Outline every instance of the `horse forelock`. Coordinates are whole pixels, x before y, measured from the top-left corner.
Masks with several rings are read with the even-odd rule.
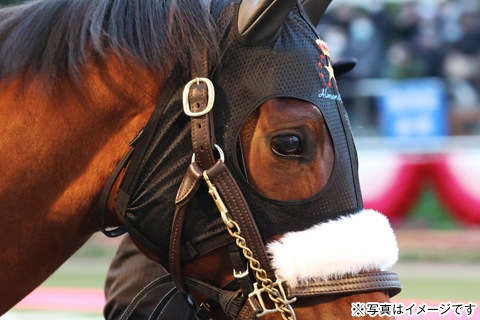
[[[217,54],[218,48],[214,25],[202,0],[184,1],[171,0],[141,1],[113,0],[97,1],[75,0],[40,0],[28,4],[0,9],[0,81],[7,79],[11,81],[20,76],[23,82],[40,76],[50,83],[66,76],[78,83],[82,80],[82,68],[88,64],[108,60],[112,53],[127,64],[139,66],[150,71],[163,73],[168,72],[177,60],[184,65],[188,65],[191,54],[207,46],[212,54]]]

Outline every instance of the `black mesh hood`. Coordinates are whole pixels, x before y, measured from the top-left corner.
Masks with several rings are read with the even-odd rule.
[[[213,109],[217,144],[224,150],[226,163],[240,187],[249,205],[262,236],[267,237],[290,231],[302,230],[314,224],[336,218],[343,215],[358,211],[363,207],[358,181],[356,153],[348,119],[337,89],[335,79],[330,77],[326,67],[330,65],[328,54],[315,30],[305,18],[300,5],[295,7],[273,41],[262,43],[249,43],[242,40],[237,31],[238,3],[224,10],[229,10],[230,18],[227,24],[222,46],[223,54],[220,62],[212,63],[211,79],[215,86],[215,104]],[[329,182],[320,193],[312,197],[296,201],[281,201],[269,199],[261,195],[247,183],[239,169],[237,158],[237,144],[239,133],[248,116],[265,101],[275,97],[285,97],[301,99],[313,103],[321,110],[329,128],[335,148],[335,166]],[[132,183],[124,190],[128,197],[123,210],[119,208],[131,233],[144,243],[154,246],[158,255],[168,252],[170,233],[175,207],[175,196],[192,156],[189,117],[183,113],[182,100],[182,89],[190,79],[186,77],[180,80],[159,121],[154,129],[155,133],[133,177]],[[207,241],[226,232],[215,205],[206,191],[206,187],[202,186],[190,204],[185,220],[184,239],[185,248],[193,251]]]

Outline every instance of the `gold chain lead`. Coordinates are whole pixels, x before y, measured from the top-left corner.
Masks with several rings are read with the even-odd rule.
[[[294,309],[289,308],[289,303],[294,302],[296,299],[292,301],[287,301],[286,296],[284,299],[279,290],[274,287],[274,284],[271,279],[269,279],[265,270],[261,268],[259,261],[254,258],[251,250],[247,247],[245,239],[241,236],[241,232],[240,228],[236,222],[230,219],[230,222],[235,225],[235,231],[231,230],[234,229],[227,227],[228,232],[236,239],[236,243],[243,251],[244,256],[249,262],[250,268],[255,271],[255,276],[257,280],[261,282],[262,287],[267,293],[270,299],[274,303],[277,310],[282,316],[283,320],[294,320],[295,316],[293,310]],[[281,281],[277,285],[282,286]]]
[[[274,283],[269,279],[265,270],[261,268],[260,262],[253,257],[253,253],[248,247],[245,239],[241,235],[241,229],[235,221],[231,219],[221,198],[220,197],[216,188],[210,180],[205,170],[203,176],[207,183],[209,188],[209,192],[214,200],[221,213],[222,219],[225,224],[230,235],[236,239],[236,243],[242,250],[245,257],[248,261],[251,269],[254,270],[255,278],[262,284],[262,289],[259,290],[255,283],[255,291],[248,296],[256,295],[264,310],[256,316],[260,317],[270,312],[265,307],[260,293],[266,291],[270,299],[275,305],[276,311],[280,312],[281,315],[284,320],[296,320],[295,314],[290,304],[296,300],[296,298],[288,300],[282,287],[282,281],[278,281]],[[278,285],[282,292],[275,288],[275,285]]]

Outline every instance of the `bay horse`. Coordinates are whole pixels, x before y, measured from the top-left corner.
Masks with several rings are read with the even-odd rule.
[[[187,70],[196,54],[208,47],[208,61],[224,59],[217,26],[203,1],[94,1],[41,0],[28,4],[0,9],[0,125],[1,211],[3,225],[0,241],[0,269],[4,275],[0,285],[0,315],[6,312],[47,278],[97,230],[97,209],[104,185],[129,147],[129,142],[147,122],[177,64]],[[253,110],[240,133],[246,180],[261,197],[277,201],[304,201],[326,193],[339,173],[339,148],[332,128],[325,119],[328,115],[314,104],[292,96],[267,98],[257,112]],[[357,210],[342,213],[343,217],[335,219],[328,215],[324,222],[309,229],[313,224],[306,217],[292,233],[268,235],[273,267],[295,292],[306,282],[316,283],[379,270],[391,266],[396,260],[396,243],[388,222],[375,213]],[[239,34],[259,43],[275,36],[286,18],[295,21],[299,17],[317,23],[326,6],[322,1],[265,1],[236,2]],[[293,305],[300,319],[317,319],[320,313],[324,319],[351,316],[351,302],[389,301],[389,290],[398,291],[395,285],[365,288],[359,292],[342,292],[299,300]],[[231,270],[224,260],[225,248],[216,249],[184,266],[184,274],[222,287],[230,277]],[[319,65],[328,79],[328,87],[336,86],[326,44],[319,41]],[[106,226],[125,225],[125,217],[119,214],[112,196],[105,218]],[[319,249],[301,254],[296,250],[298,241],[305,247],[307,239],[314,239]],[[339,107],[341,100],[338,94],[322,90],[317,97],[331,100]],[[356,208],[362,207],[359,189],[355,194]],[[336,131],[348,130],[348,120],[341,118],[343,126]],[[352,201],[344,195],[339,195],[339,203]],[[279,319],[280,314],[272,314],[265,319]],[[347,153],[354,157],[354,150],[349,144]],[[294,19],[290,17],[293,6],[296,11]],[[285,226],[277,230],[289,231]],[[306,18],[304,10],[311,11]]]

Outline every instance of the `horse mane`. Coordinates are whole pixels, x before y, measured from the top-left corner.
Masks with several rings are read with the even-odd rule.
[[[202,0],[179,1],[175,0],[153,0],[149,1],[107,0],[98,1],[80,0],[38,0],[27,4],[0,9],[0,81],[7,79],[12,80],[22,75],[27,81],[39,76],[46,77],[51,84],[60,77],[66,76],[78,83],[82,79],[81,68],[89,63],[98,63],[105,60],[113,53],[128,64],[137,64],[150,71],[168,72],[178,59],[184,66],[188,65],[190,55],[208,45],[209,50],[215,54],[218,47],[214,24]]]

